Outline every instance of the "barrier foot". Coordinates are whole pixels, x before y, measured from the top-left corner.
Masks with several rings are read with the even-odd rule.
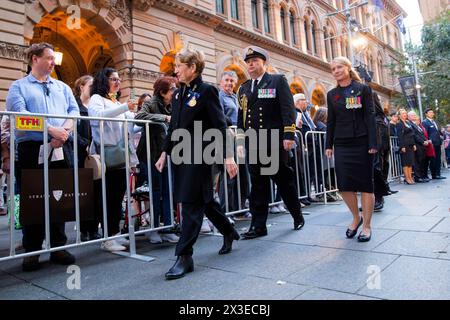
[[[119,251],[115,252],[111,252],[114,254],[131,258],[147,262],[150,262],[156,260],[156,258],[149,256],[137,254],[131,254],[128,252]]]

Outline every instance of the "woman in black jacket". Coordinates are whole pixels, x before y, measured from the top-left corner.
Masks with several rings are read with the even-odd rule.
[[[74,90],[74,95],[78,104],[80,112],[80,116],[88,116],[88,106],[90,99],[90,92],[93,81],[93,77],[89,75],[85,75],[75,81]],[[77,126],[78,156],[78,164],[79,168],[84,168],[84,162],[88,154],[88,149],[92,140],[92,135],[90,121],[82,119],[84,120],[78,120]],[[92,220],[80,222],[80,233],[81,241],[85,241],[99,239],[102,237],[98,232],[98,225],[100,220],[101,210],[100,200],[96,196],[94,211],[94,219]],[[99,184],[96,180],[93,184]]]
[[[166,279],[176,279],[182,277],[188,272],[193,271],[193,246],[200,232],[204,213],[223,235],[223,245],[218,254],[230,253],[233,240],[239,239],[239,235],[221,210],[220,204],[215,201],[213,195],[212,164],[206,162],[202,155],[210,143],[202,142],[203,134],[209,129],[219,130],[223,139],[227,136],[227,126],[224,113],[219,101],[218,90],[214,87],[203,82],[201,75],[205,65],[205,59],[204,54],[198,51],[187,50],[177,54],[175,71],[181,84],[180,89],[174,92],[172,103],[172,116],[167,137],[162,154],[156,164],[156,168],[161,172],[165,166],[167,154],[172,156],[174,179],[174,201],[182,203],[182,233],[176,248],[177,261],[166,274]],[[237,167],[233,155],[226,152],[225,166],[231,178],[237,175]],[[191,140],[189,144],[186,140]],[[208,154],[212,154],[210,149]]]
[[[363,228],[358,237],[358,241],[365,242],[371,240],[371,221],[374,205],[373,155],[377,152],[376,148],[377,144],[376,140],[375,121],[372,92],[371,88],[363,83],[347,58],[343,57],[336,57],[331,64],[332,74],[338,83],[337,87],[328,92],[327,100],[328,104],[326,155],[331,158],[334,145],[335,159],[335,168],[337,176],[337,184],[343,198],[353,215],[353,221],[346,233],[347,238],[352,238],[356,235],[358,227],[364,222]],[[363,212],[363,217],[359,216],[357,192],[361,192],[361,200]]]
[[[400,121],[397,125],[398,140],[400,152],[402,166],[405,179],[404,182],[407,184],[413,184],[415,183],[412,176],[412,167],[414,164],[414,153],[416,149],[414,137],[414,131],[411,123],[409,122],[407,113],[405,109],[399,109],[399,117]]]
[[[176,78],[165,76],[157,80],[154,84],[154,96],[144,102],[140,111],[136,114],[135,119],[140,120],[149,120],[159,124],[149,124],[150,140],[150,148],[151,164],[153,168],[161,154],[171,116],[171,104],[173,93],[176,89]],[[164,226],[172,225],[170,207],[169,183],[168,170],[166,166],[163,171],[159,172],[155,169],[151,170],[152,187],[153,195],[153,215],[155,228],[160,227],[160,218],[162,214]],[[141,181],[148,181],[147,154],[147,139],[145,127],[143,123],[136,123],[140,126],[143,126],[142,135],[137,148],[137,153],[139,162]],[[174,243],[178,242],[178,237],[171,233],[164,233],[160,235],[157,231],[149,233],[150,242],[156,244],[165,241]]]

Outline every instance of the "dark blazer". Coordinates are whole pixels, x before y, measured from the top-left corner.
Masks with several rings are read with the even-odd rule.
[[[439,146],[442,144],[442,140],[438,126],[433,124],[434,123],[427,118],[422,123],[422,124],[427,131],[429,139],[431,140],[433,145],[435,146]]]
[[[89,120],[80,119],[77,123],[78,159],[78,167],[84,167],[84,163],[85,159],[88,154],[87,150],[92,140],[92,136],[90,122]],[[79,108],[80,112],[80,116],[88,116],[88,110],[83,104],[79,98],[76,98]]]
[[[389,124],[389,130],[390,136],[397,137],[398,137],[398,132],[397,127],[398,123],[397,125],[390,123]]]
[[[389,151],[390,147],[390,139],[389,128],[390,130],[389,122],[385,114],[378,95],[376,92],[373,92],[373,98],[375,113],[376,126],[377,144],[377,149],[380,151]]]
[[[160,156],[166,136],[166,130],[168,129],[168,125],[166,122],[166,116],[171,114],[171,105],[165,106],[164,105],[163,99],[158,96],[153,96],[152,98],[144,103],[141,110],[135,115],[135,119],[142,120],[149,120],[154,122],[158,122],[158,124],[149,124],[150,140],[151,161],[156,162]],[[147,138],[146,135],[145,124],[141,123],[135,123],[139,126],[143,126],[142,135],[136,151],[140,161],[144,161],[147,159],[146,142]]]
[[[346,98],[344,94],[344,90],[339,86],[329,91],[327,95],[328,107],[327,130],[327,135],[326,148],[331,149],[336,139],[348,139],[359,138],[367,136],[368,140],[368,148],[377,148],[376,130],[372,91],[370,87],[364,84],[352,80],[351,86],[355,96],[360,97],[362,108],[350,109],[346,109]]]
[[[227,127],[224,113],[219,101],[218,91],[217,88],[203,82],[200,75],[190,83],[189,87],[184,84],[174,93],[172,101],[172,116],[167,135],[163,149],[169,155],[174,147],[178,148],[181,143],[186,144],[183,137],[178,141],[172,141],[173,136],[177,129],[183,129],[189,132],[191,150],[183,150],[184,153],[177,151],[174,155],[181,155],[186,156],[188,161],[184,161],[180,164],[173,164],[174,186],[174,200],[177,202],[192,202],[203,201],[207,203],[213,200],[212,168],[212,164],[206,164],[202,161],[198,164],[194,163],[197,157],[202,157],[203,151],[210,142],[202,143],[202,138],[205,131],[212,128],[219,129],[224,138],[227,133]],[[201,126],[196,133],[202,134],[202,136],[194,136],[194,122],[198,122]]]
[[[405,125],[405,124],[401,119],[397,125],[398,135],[398,142],[399,148],[404,148],[409,147],[415,145],[414,131],[413,129],[410,121],[406,121],[409,126],[409,127]]]
[[[296,113],[293,98],[286,78],[282,75],[265,73],[253,92],[251,92],[252,80],[248,80],[241,85],[237,92],[239,104],[238,120],[237,127],[242,130],[253,129],[278,129],[280,132],[280,148],[282,148],[282,139],[294,140],[296,125],[295,127]],[[238,134],[237,139],[243,139],[244,135]]]
[[[425,133],[421,127],[416,125],[416,124],[411,122],[411,126],[412,126],[414,132],[414,136],[415,144],[417,147],[425,148],[424,143],[424,142],[428,140],[425,136]]]

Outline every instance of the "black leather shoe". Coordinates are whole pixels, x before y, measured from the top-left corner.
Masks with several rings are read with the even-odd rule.
[[[74,263],[75,263],[75,257],[67,251],[65,250],[60,251],[52,252],[50,255],[50,262],[63,265],[70,265]]]
[[[425,182],[425,183],[430,181],[430,179],[428,178],[422,178],[423,182]]]
[[[389,189],[388,192],[391,194],[395,194],[399,192],[398,190],[393,190]]]
[[[375,201],[374,207],[374,211],[381,211],[383,209],[384,205],[384,201],[381,197],[381,199]]]
[[[312,204],[306,199],[301,199],[300,202],[302,203],[306,206],[308,206]]]
[[[23,271],[28,272],[34,271],[40,269],[41,265],[39,263],[39,255],[35,255],[37,256],[32,256],[26,257],[23,259],[22,268]]]
[[[446,179],[446,177],[442,176],[436,176],[431,179]]]
[[[303,215],[301,213],[296,217],[294,219],[294,230],[299,230],[304,227],[305,221]]]
[[[360,222],[358,224],[356,229],[354,230],[352,230],[348,228],[346,232],[346,237],[350,239],[354,237],[357,233],[358,228],[363,224],[363,217],[360,217]]]
[[[362,234],[362,231],[358,236],[357,240],[359,241],[357,242],[366,242],[370,241],[371,237],[371,233],[370,235],[366,235]]]
[[[265,228],[259,228],[251,227],[248,231],[240,235],[242,236],[244,240],[253,239],[259,237],[266,236],[267,234],[267,229]]]
[[[416,178],[413,180],[417,183],[424,183],[424,180],[421,178]]]
[[[182,255],[177,257],[177,259],[175,263],[169,270],[165,275],[165,278],[168,280],[178,279],[182,277],[187,273],[194,271],[194,266],[192,257],[189,255]]]
[[[236,230],[234,228],[233,230],[230,234],[223,236],[223,245],[221,249],[219,250],[218,254],[220,255],[227,254],[232,251],[232,243],[234,240],[238,240],[241,238],[240,237]]]

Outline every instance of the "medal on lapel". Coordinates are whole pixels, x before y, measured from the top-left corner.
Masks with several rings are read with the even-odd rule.
[[[358,92],[355,97],[353,89],[351,92],[351,96],[347,98],[346,99],[346,109],[357,109],[362,108],[361,98],[360,94],[362,93]]]
[[[189,100],[188,105],[188,106],[193,107],[197,104],[196,97],[194,96]]]

